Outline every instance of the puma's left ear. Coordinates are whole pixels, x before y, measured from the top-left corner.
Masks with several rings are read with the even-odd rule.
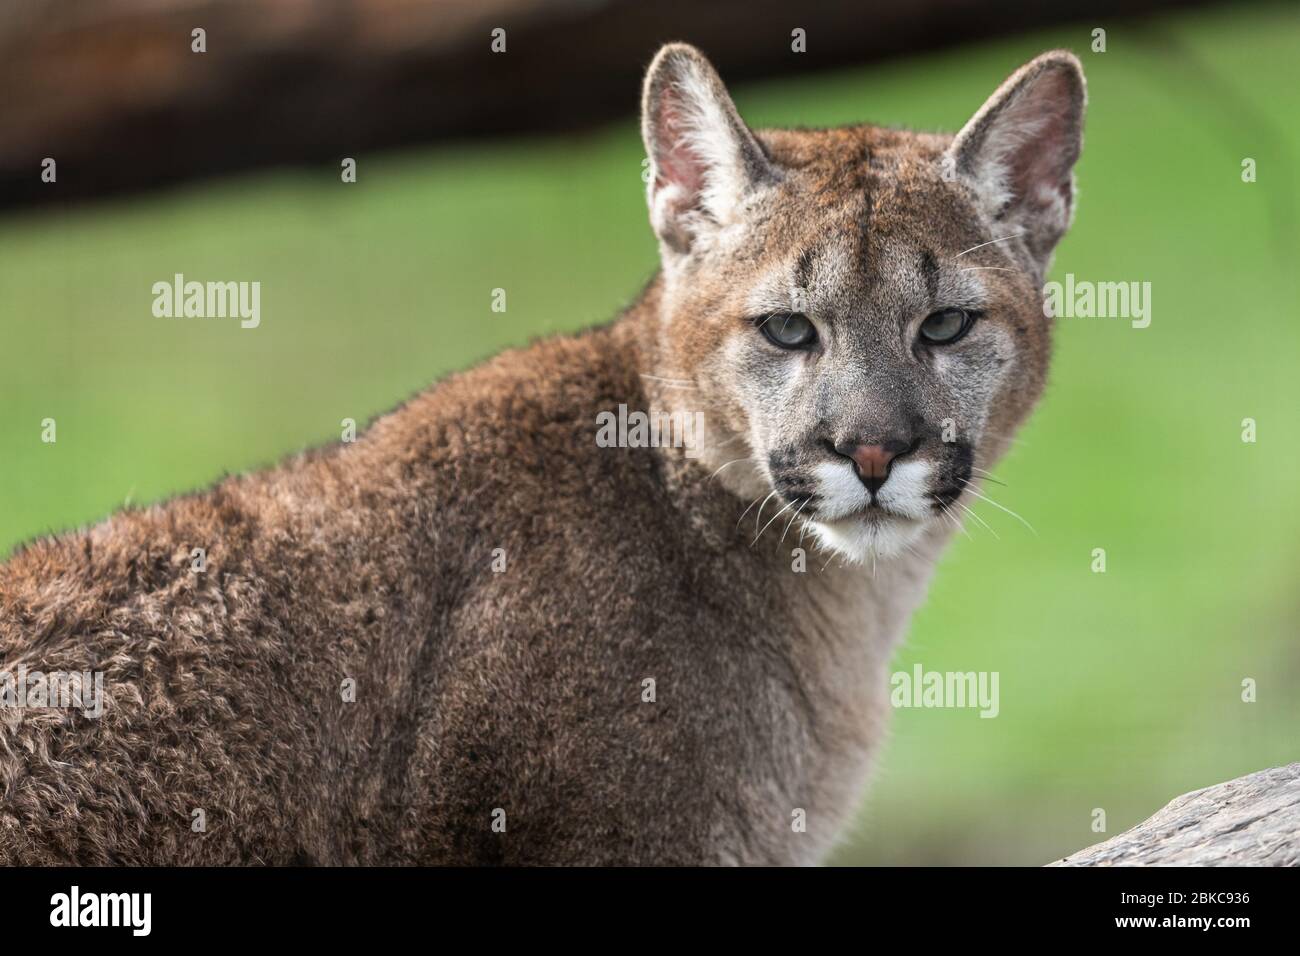
[[[1081,64],[1072,53],[1057,50],[1039,56],[1012,74],[956,136],[944,157],[946,173],[970,185],[989,216],[1019,232],[1041,275],[1047,271],[1053,249],[1070,225],[1074,203],[1073,168],[1081,152],[1086,90]]]

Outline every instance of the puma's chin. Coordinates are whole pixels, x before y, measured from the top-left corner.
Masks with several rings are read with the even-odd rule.
[[[812,520],[807,524],[822,548],[833,551],[856,563],[862,563],[870,559],[888,558],[901,554],[923,533],[926,521],[874,508],[868,511],[829,521]]]

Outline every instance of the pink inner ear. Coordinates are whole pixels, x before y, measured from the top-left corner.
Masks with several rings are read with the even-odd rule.
[[[1076,142],[1074,133],[1075,109],[1069,79],[1058,71],[1053,71],[1038,79],[1021,103],[1013,106],[1014,116],[1009,118],[1016,128],[1011,135],[1018,135],[1021,140],[1008,158],[1012,187],[1017,198],[1033,203],[1040,201],[1044,190],[1052,190],[1068,200],[1071,194],[1070,175],[1075,160]]]
[[[672,94],[666,91],[663,95],[657,114],[657,143],[661,145],[656,154],[656,191],[672,184],[679,186],[684,193],[684,206],[692,206],[704,185],[703,164],[699,156],[690,150],[685,134],[685,127],[680,110]]]

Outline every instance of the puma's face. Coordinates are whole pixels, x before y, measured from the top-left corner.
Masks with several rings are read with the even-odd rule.
[[[690,380],[677,405],[707,412],[710,433],[701,461],[738,495],[763,500],[764,523],[781,514],[780,529],[796,516],[825,544],[854,559],[897,553],[935,521],[954,522],[964,500],[1042,392],[1050,333],[1039,291],[1053,248],[1069,224],[1073,195],[1072,166],[1079,155],[1084,91],[1078,62],[1068,53],[1046,53],[1014,74],[955,138],[859,127],[819,131],[750,131],[740,119],[715,72],[697,50],[676,44],[661,51],[647,77],[643,127],[655,174],[649,189],[652,222],[661,242],[664,277],[659,348],[665,377]]]

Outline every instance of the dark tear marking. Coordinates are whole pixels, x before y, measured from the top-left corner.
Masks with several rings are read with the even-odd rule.
[[[921,255],[920,269],[926,285],[928,295],[932,303],[935,303],[938,290],[938,276],[939,268],[934,256],[930,250],[924,250]]]
[[[811,279],[814,253],[812,249],[808,248],[801,253],[797,261],[795,269],[795,286],[805,292],[809,292],[809,283]]]
[[[865,267],[870,263],[870,247],[869,240],[871,231],[872,197],[869,191],[863,191],[863,208],[859,226],[859,237],[860,257]]]
[[[865,268],[869,266],[870,258],[870,243],[871,219],[873,208],[873,187],[876,181],[875,170],[875,157],[865,131],[863,130],[856,161],[854,165],[860,176],[857,186],[863,198],[863,207],[859,227],[860,258]]]

